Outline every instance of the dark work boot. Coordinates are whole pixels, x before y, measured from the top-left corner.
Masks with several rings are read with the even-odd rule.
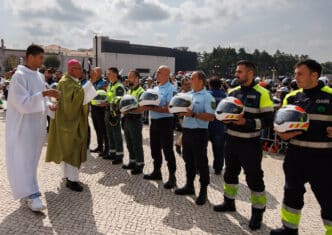
[[[103,156],[103,159],[108,160],[112,160],[112,162],[115,158],[115,152],[110,152],[105,156]]]
[[[70,188],[72,191],[80,192],[83,191],[83,187],[81,186],[79,182],[69,181],[71,180],[66,179],[66,187]]]
[[[169,189],[176,187],[176,177],[174,173],[173,173],[169,175],[169,180],[164,184],[164,188]]]
[[[264,209],[252,208],[252,214],[249,223],[249,227],[251,230],[255,230],[260,229],[262,223],[264,211],[265,211],[265,207]]]
[[[136,165],[134,161],[130,161],[129,164],[125,165],[122,166],[123,169],[130,170],[134,169]]]
[[[175,194],[180,195],[195,195],[195,192],[193,184],[188,184],[188,183],[182,188],[180,188],[175,190]]]
[[[91,153],[99,153],[103,151],[103,148],[99,146],[97,148],[93,149],[90,150]]]
[[[143,178],[147,180],[162,180],[162,175],[160,169],[156,170],[156,169],[150,174],[143,175],[145,176]]]
[[[204,205],[206,203],[207,199],[207,186],[201,186],[198,198],[196,200],[196,204],[199,205]]]
[[[123,162],[123,156],[116,156],[114,160],[112,160],[112,164],[115,165],[122,164]]]
[[[270,235],[298,235],[298,229],[292,229],[284,226],[282,227],[277,229],[271,230]]]
[[[131,170],[131,174],[134,175],[142,174],[143,172],[144,164],[139,164],[141,165],[136,164],[135,165],[134,169]]]
[[[227,211],[231,212],[236,211],[235,203],[235,199],[231,199],[224,196],[224,202],[220,205],[214,206],[214,211],[221,212],[227,212]]]

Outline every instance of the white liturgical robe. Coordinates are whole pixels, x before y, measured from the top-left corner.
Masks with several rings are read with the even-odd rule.
[[[46,131],[46,117],[49,112],[49,99],[41,95],[45,88],[45,82],[42,76],[38,71],[34,71],[25,66],[19,65],[11,81],[9,88],[9,94],[7,103],[6,126],[6,161],[8,177],[14,199],[17,200],[39,192],[39,188],[37,180],[37,169],[43,144],[45,143]]]

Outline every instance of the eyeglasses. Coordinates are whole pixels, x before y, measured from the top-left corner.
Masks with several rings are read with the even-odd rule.
[[[72,67],[72,69],[84,70],[82,68],[78,67]]]

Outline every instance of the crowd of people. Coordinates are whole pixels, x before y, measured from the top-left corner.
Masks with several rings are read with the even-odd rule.
[[[207,191],[210,180],[207,151],[208,141],[212,142],[214,174],[220,175],[223,171],[224,185],[224,202],[213,207],[216,212],[229,212],[236,211],[235,201],[238,189],[240,170],[244,170],[247,184],[251,191],[251,199],[252,211],[249,226],[252,230],[260,229],[267,201],[262,166],[262,149],[261,136],[266,134],[267,129],[273,130],[274,112],[283,105],[292,104],[302,107],[310,116],[310,126],[307,132],[297,132],[275,133],[281,140],[289,142],[284,163],[285,180],[284,197],[281,214],[283,226],[277,230],[272,230],[270,234],[297,234],[301,210],[303,206],[304,183],[309,182],[321,207],[321,213],[327,234],[332,234],[332,206],[331,181],[328,180],[332,163],[332,89],[326,79],[320,79],[322,69],[319,63],[313,60],[301,61],[295,65],[295,79],[285,78],[283,80],[261,79],[255,76],[255,64],[245,60],[238,61],[233,81],[214,76],[209,78],[201,71],[194,71],[172,75],[169,67],[161,65],[156,72],[155,79],[150,77],[142,79],[139,73],[135,70],[130,71],[124,80],[120,75],[117,67],[110,67],[106,72],[99,67],[85,71],[79,61],[74,59],[68,62],[66,73],[56,72],[54,76],[52,70],[39,71],[43,63],[44,50],[38,46],[30,45],[26,53],[26,64],[18,66],[10,81],[7,103],[6,126],[6,156],[8,176],[14,199],[20,199],[27,202],[32,211],[40,211],[46,208],[41,201],[36,172],[44,139],[48,130],[48,142],[45,162],[54,162],[61,165],[67,188],[79,192],[84,190],[79,181],[79,169],[86,159],[90,143],[90,130],[88,118],[90,112],[97,138],[97,146],[89,151],[116,165],[122,165],[123,170],[130,170],[132,175],[142,175],[144,180],[163,180],[161,169],[164,155],[168,170],[168,177],[163,185],[166,190],[175,188],[174,193],[178,195],[195,195],[194,178],[199,175],[200,188],[196,201],[196,205],[204,205],[208,199]],[[133,95],[138,101],[147,89],[152,89],[160,95],[160,102],[158,106],[140,106],[128,112],[120,112],[114,107],[125,94]],[[244,112],[239,120],[223,122],[215,119],[215,108],[226,96],[235,97],[243,102]],[[192,98],[192,108],[175,115],[169,112],[169,103],[176,93],[185,93]],[[151,155],[153,160],[153,171],[147,174],[143,174],[145,162],[144,158],[142,130],[144,123],[149,123],[149,135]],[[177,153],[184,157],[186,176],[186,184],[182,187],[177,187],[176,171],[177,167],[174,146]],[[129,153],[127,165],[124,162],[124,155],[122,133]],[[174,133],[176,129],[182,132],[179,138],[174,142]],[[96,96],[105,97],[101,102],[96,100]],[[46,130],[47,116],[50,119]],[[108,75],[103,78],[104,71]]]

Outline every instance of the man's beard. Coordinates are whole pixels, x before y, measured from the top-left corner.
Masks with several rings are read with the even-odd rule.
[[[247,78],[243,79],[245,80],[240,80],[237,78],[236,78],[239,84],[242,85],[247,83],[249,79]]]

